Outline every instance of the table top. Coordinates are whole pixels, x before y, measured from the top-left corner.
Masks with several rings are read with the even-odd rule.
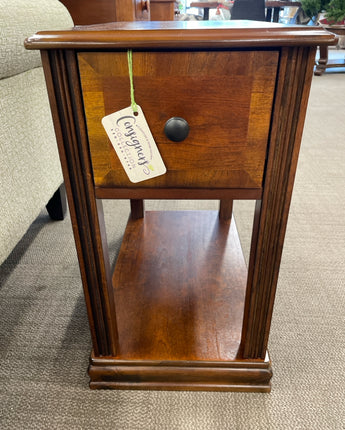
[[[322,25],[323,28],[330,32],[332,32],[339,35],[345,35],[345,25]]]
[[[89,49],[168,48],[182,48],[255,47],[294,46],[309,46],[332,45],[337,44],[337,38],[334,34],[330,33],[319,27],[288,25],[266,22],[234,20],[235,21],[169,21],[155,22],[151,21],[119,22],[87,26],[81,26],[63,31],[43,31],[25,40],[26,49]]]

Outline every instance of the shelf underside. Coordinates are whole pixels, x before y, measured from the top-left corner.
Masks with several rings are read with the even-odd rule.
[[[166,389],[242,389],[253,391],[268,391],[270,375],[269,360],[253,361],[241,360],[238,355],[241,338],[247,271],[234,219],[227,221],[219,220],[218,211],[193,211],[173,212],[146,212],[144,218],[129,221],[125,233],[113,277],[114,294],[119,338],[119,354],[115,357],[93,357],[90,366],[91,387]]]

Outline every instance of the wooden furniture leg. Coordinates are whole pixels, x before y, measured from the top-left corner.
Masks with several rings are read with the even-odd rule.
[[[219,218],[224,221],[229,220],[231,220],[233,207],[233,200],[223,199],[221,200],[220,201],[219,214]]]
[[[209,20],[209,8],[205,7],[207,8],[204,8],[204,11],[203,20]]]
[[[272,9],[270,6],[268,9],[267,7],[266,18],[266,22],[271,22],[272,20]]]
[[[42,62],[45,66],[45,74],[48,91],[51,95],[58,90],[62,96],[55,100],[51,97],[51,105],[55,131],[57,136],[58,146],[66,187],[69,207],[87,308],[93,346],[93,350],[96,356],[116,356],[118,348],[118,340],[116,314],[114,302],[107,242],[106,238],[102,205],[102,200],[96,198],[92,176],[92,166],[87,147],[87,134],[85,122],[75,123],[75,117],[83,114],[83,106],[79,83],[77,60],[74,51],[68,51],[63,54],[57,51],[48,53],[42,52]]]
[[[282,8],[278,7],[274,7],[273,10],[273,22],[279,22],[279,18],[280,10]]]
[[[314,73],[315,76],[321,76],[325,71],[327,66],[328,60],[328,46],[321,46],[319,47],[320,51],[320,57],[317,63]]]
[[[261,200],[256,201],[248,274],[244,315],[240,353],[242,358],[264,359],[266,354],[275,294],[291,197],[302,133],[302,126],[305,116],[305,110],[302,102],[307,98],[312,78],[312,69],[316,51],[310,51],[304,62],[291,62],[286,51],[282,56],[279,80],[280,84],[277,89],[277,97],[286,101],[277,105],[273,113],[275,126],[271,132],[271,141],[276,143],[268,151],[267,168],[268,174],[265,180],[263,196]],[[288,117],[289,112],[293,112],[289,129],[277,126],[279,122],[274,119]],[[294,51],[295,58],[302,54],[302,49],[298,48]],[[300,86],[300,80],[305,80],[305,86]]]
[[[328,56],[328,46],[320,46],[320,57],[313,75],[321,76],[327,68],[345,68],[345,58],[329,59]],[[331,32],[337,35],[345,36],[345,28],[342,26],[327,26],[326,29]]]
[[[144,201],[141,199],[132,199],[130,200],[131,210],[131,217],[132,219],[136,219],[143,218],[144,216]]]

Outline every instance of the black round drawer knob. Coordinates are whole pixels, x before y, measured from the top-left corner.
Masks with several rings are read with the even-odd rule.
[[[188,123],[185,119],[178,117],[173,117],[168,120],[165,125],[164,130],[166,137],[172,141],[176,142],[180,142],[184,140],[188,136],[189,132],[189,127]]]

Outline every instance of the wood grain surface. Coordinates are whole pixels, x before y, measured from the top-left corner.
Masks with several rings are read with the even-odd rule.
[[[203,188],[211,184],[217,188],[261,188],[263,175],[279,51],[216,52],[133,52],[133,70],[136,101],[142,108],[167,169],[167,174],[134,185],[129,180],[101,124],[102,117],[122,109],[130,105],[130,94],[127,56],[125,52],[115,53],[80,53],[78,57],[94,174],[95,185],[101,187],[160,187]],[[188,137],[182,142],[173,142],[164,135],[164,126],[167,120],[175,116],[184,118],[191,128]]]
[[[286,26],[281,24],[262,22],[234,20],[235,21],[163,21],[119,22],[88,26],[80,26],[73,30],[59,31],[42,31],[28,38],[25,43],[26,49],[69,49],[116,50],[129,48],[152,49],[201,49],[249,48],[253,49],[261,47],[306,46],[337,45],[337,36],[318,27],[304,26]]]
[[[240,343],[247,272],[234,220],[230,221],[219,220],[217,211],[146,212],[143,219],[129,220],[113,277],[114,295],[118,324],[119,344],[118,359],[172,360],[208,360],[225,361],[235,359]]]

